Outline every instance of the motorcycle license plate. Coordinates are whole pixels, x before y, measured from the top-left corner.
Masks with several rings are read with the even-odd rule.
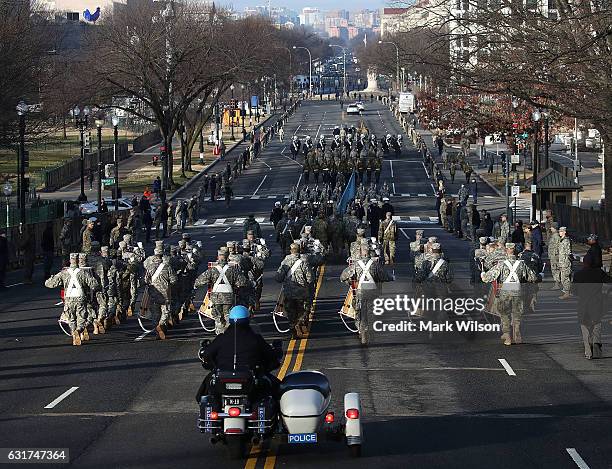
[[[288,434],[288,444],[310,444],[317,443],[317,433],[304,433],[300,434]]]
[[[225,397],[224,400],[224,406],[239,406],[243,404],[243,398],[241,397]]]

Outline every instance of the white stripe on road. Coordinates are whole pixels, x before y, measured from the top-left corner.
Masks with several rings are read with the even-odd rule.
[[[409,216],[410,221],[421,221],[421,218],[417,216]]]
[[[234,224],[237,224],[242,223],[247,219],[245,218],[237,218],[234,220]]]
[[[258,191],[264,183],[267,178],[267,174],[266,176],[265,174],[262,180],[252,195],[252,197],[256,195]]]
[[[24,282],[21,282],[17,283],[5,286],[8,288],[16,286],[22,285],[26,284]]]
[[[80,388],[78,387],[72,387],[59,396],[54,400],[43,408],[47,409],[51,409],[53,408],[63,400],[78,389]]]
[[[226,219],[224,218],[219,218],[221,219],[216,219],[214,223],[215,225],[219,225],[224,224]]]
[[[421,162],[422,165],[425,171],[428,178],[430,177],[429,173],[424,163],[425,162]]]
[[[410,241],[410,237],[406,234],[405,229],[406,228],[400,228],[400,232],[406,237],[406,239]]]
[[[512,368],[506,360],[502,358],[498,359],[498,360],[501,364],[509,376],[516,376],[516,374]]]
[[[254,219],[259,223],[263,223],[265,221],[265,217],[258,217]]]
[[[301,181],[303,174],[304,173],[300,173],[298,180],[296,184],[296,188],[297,186],[298,188]]]
[[[394,182],[392,182],[393,194],[394,196],[396,193],[396,191]]]
[[[566,448],[566,450],[570,456],[576,464],[580,469],[590,469],[586,462],[584,461],[575,448]]]
[[[389,160],[390,166],[391,178],[394,178],[393,165],[393,161],[391,160]]]
[[[287,147],[285,145],[281,151],[280,155],[283,156],[283,154]]]
[[[223,231],[226,232],[230,230],[232,228],[230,227],[227,228]]]
[[[418,197],[427,197],[427,194],[420,193],[419,192]]]
[[[64,304],[63,301],[61,301],[57,303],[56,302],[55,306],[60,306]]]
[[[147,331],[149,332],[145,332],[136,338],[135,341],[141,341],[149,334],[154,331]]]

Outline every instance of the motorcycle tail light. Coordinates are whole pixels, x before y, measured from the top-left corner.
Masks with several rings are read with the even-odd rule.
[[[211,411],[210,416],[210,420],[217,420],[218,418],[218,413],[215,411]]]
[[[349,419],[358,419],[359,417],[359,411],[358,409],[350,408],[352,409],[347,409],[346,413],[346,417]]]
[[[236,407],[230,407],[228,413],[230,417],[235,417],[239,416],[241,412],[240,408]]]
[[[334,413],[332,412],[328,412],[325,417],[325,422],[328,423],[333,423],[334,421]]]

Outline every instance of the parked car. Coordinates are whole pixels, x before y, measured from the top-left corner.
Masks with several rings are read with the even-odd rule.
[[[358,104],[351,104],[347,106],[346,111],[347,115],[358,114],[360,114],[360,110],[357,105]]]
[[[97,201],[93,201],[80,204],[79,208],[80,214],[87,215],[99,212],[98,209]],[[119,211],[132,209],[131,200],[126,198],[119,198]],[[108,197],[104,197],[104,201],[105,201],[109,211],[115,211],[115,199]]]

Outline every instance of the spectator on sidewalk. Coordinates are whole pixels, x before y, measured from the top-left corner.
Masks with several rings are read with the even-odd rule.
[[[533,251],[541,258],[543,254],[543,246],[544,244],[542,231],[539,223],[536,219],[531,222],[531,228],[530,239],[532,246]]]
[[[146,186],[143,192],[143,197],[141,198],[145,198],[148,201],[150,201],[152,194],[152,193],[149,187],[147,186]]]
[[[8,241],[6,235],[6,233],[3,229],[0,233],[0,289],[5,289],[5,281],[6,271],[9,259],[9,254]]]
[[[438,149],[438,155],[439,157],[443,155],[442,154],[444,149],[444,141],[440,135],[437,135],[435,139],[435,144]]]
[[[152,188],[153,186],[153,192],[155,195],[156,200],[159,200],[159,193],[161,189],[161,180],[159,176],[157,176],[153,183]]]
[[[492,155],[491,154],[488,158],[488,173],[491,174],[493,173],[494,163],[494,156]]]
[[[456,166],[455,162],[452,162],[450,166],[450,175],[451,183],[454,183],[456,171]]]
[[[171,234],[173,233],[173,229],[176,221],[174,204],[173,202],[169,202],[167,208],[167,213],[168,227],[167,231],[170,235]],[[166,231],[164,231],[164,238],[166,235]]]
[[[514,230],[511,236],[511,242],[516,244],[516,252],[519,253],[521,252],[525,243],[525,237],[523,229],[523,224],[522,220],[518,220],[514,226]]]
[[[41,246],[43,253],[44,263],[43,261],[44,269],[44,279],[47,280],[51,275],[53,265],[55,246],[53,228],[53,224],[50,220],[46,225],[45,229],[42,234]]]
[[[214,202],[216,197],[217,185],[217,177],[216,173],[214,173],[210,181],[210,186],[211,198],[210,200]]]
[[[602,288],[603,283],[612,283],[612,279],[600,268],[592,265],[593,258],[585,256],[583,260],[583,268],[574,274],[572,289],[574,293],[578,296],[578,302],[577,309],[583,340],[585,358],[589,359],[602,357],[602,321],[604,313],[604,307],[605,303]]]
[[[107,205],[105,200],[103,198],[101,201],[101,204],[98,211],[101,213],[108,213],[108,205]]]
[[[225,157],[226,153],[226,146],[223,140],[221,140],[219,146],[221,159],[223,159]]]
[[[589,247],[584,259],[589,258],[589,265],[594,268],[602,268],[603,264],[602,249],[598,241],[598,236],[595,234],[590,234],[587,238],[587,244]]]
[[[466,181],[466,183],[469,183],[473,170],[471,166],[467,164],[464,170]]]
[[[151,232],[153,221],[150,210],[147,210],[143,212],[143,222],[145,229],[145,241],[146,243],[150,243],[151,239]]]
[[[204,196],[207,196],[209,188],[210,180],[210,178],[208,174],[205,174],[204,177],[203,185],[204,191]]]
[[[278,131],[279,141],[282,142],[283,142],[284,136],[284,131],[283,127],[280,127]]]
[[[474,205],[477,205],[478,194],[478,190],[476,178],[472,178],[470,186],[470,190]]]

